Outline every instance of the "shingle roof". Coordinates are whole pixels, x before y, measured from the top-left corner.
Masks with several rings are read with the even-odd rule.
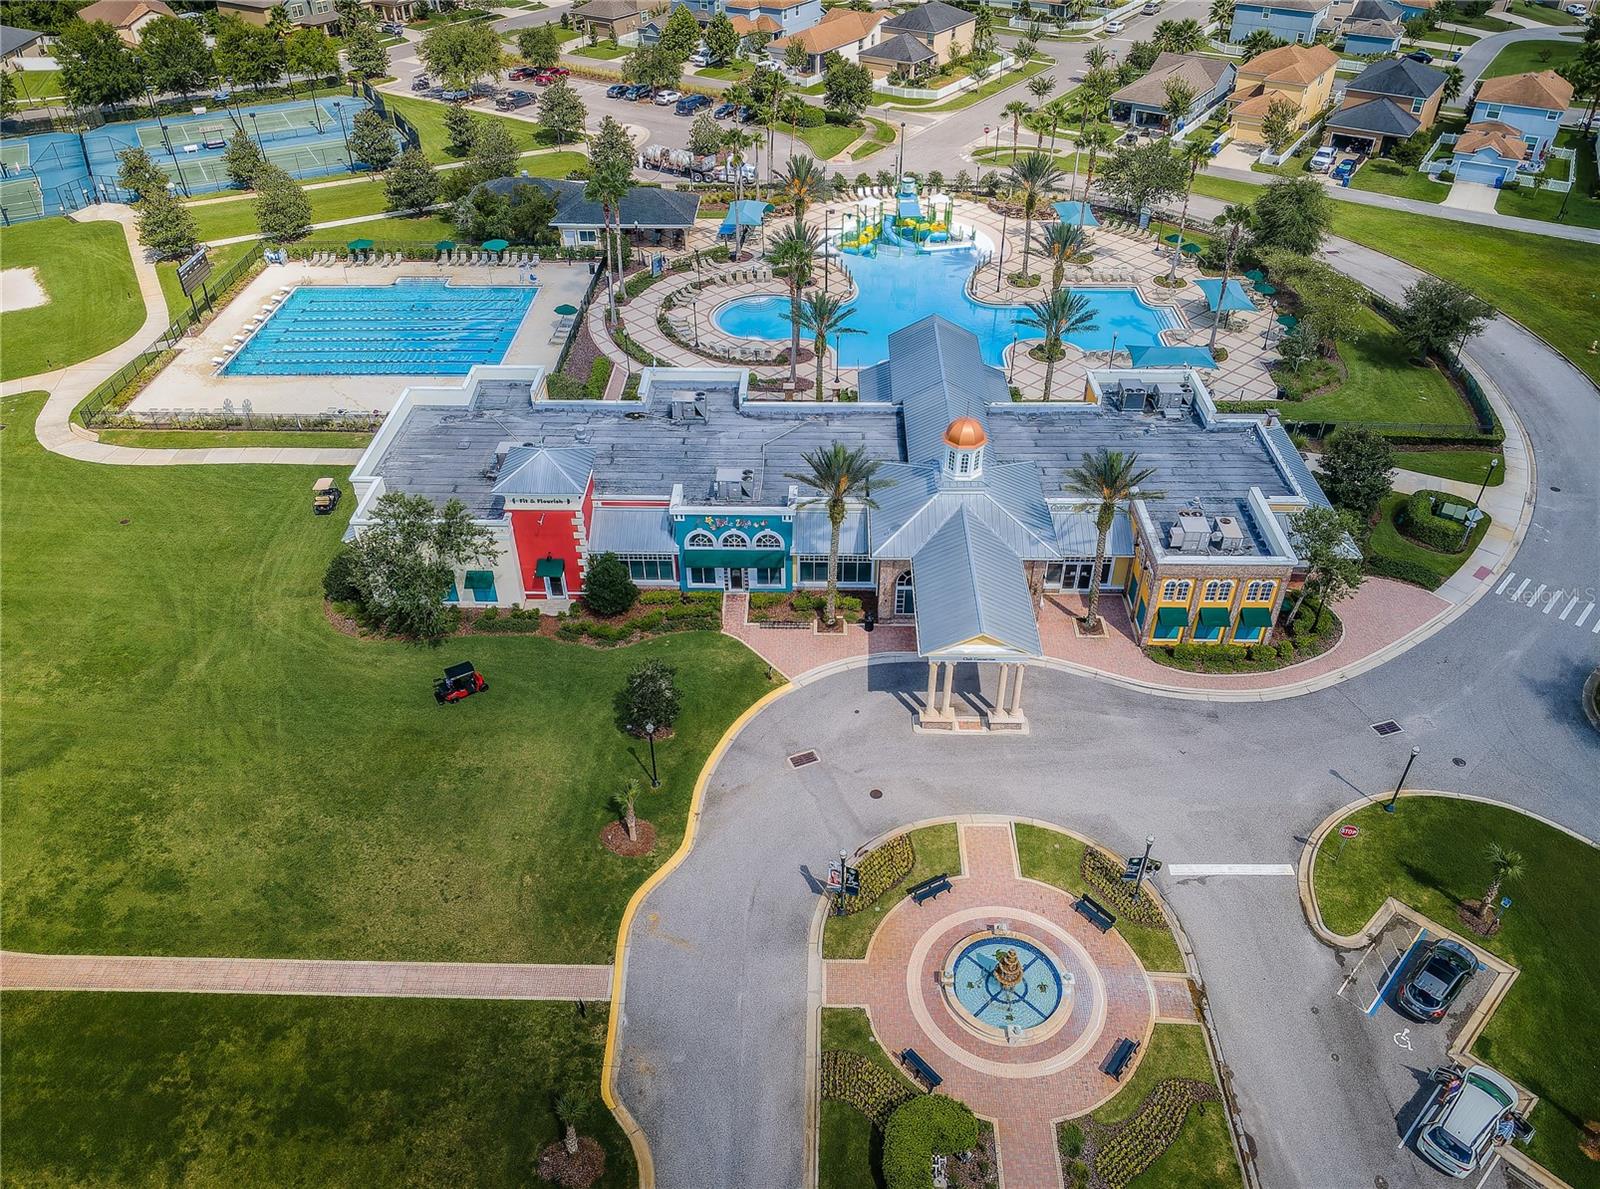
[[[735,32],[742,36],[754,33],[764,33],[771,34],[781,31],[781,26],[772,16],[761,14],[753,19],[745,16],[729,13],[729,20]]]
[[[160,0],[97,0],[76,12],[77,16],[86,22],[103,22],[119,27],[130,25],[146,15],[174,15],[169,6]]]
[[[1574,93],[1573,85],[1552,69],[1482,80],[1475,99],[1481,102],[1490,102],[1543,109],[1564,111],[1571,105]]]
[[[976,643],[967,655],[1041,655],[1042,647],[1029,586],[1015,554],[976,516],[964,507],[949,519],[911,559],[918,651],[924,657]]]
[[[1488,147],[1502,158],[1520,161],[1527,157],[1528,150],[1521,131],[1500,121],[1480,121],[1467,126],[1453,147],[1453,153],[1470,155]]]
[[[1408,111],[1403,110],[1389,98],[1379,98],[1339,109],[1327,120],[1330,128],[1408,138],[1420,128],[1420,121]]]
[[[1446,77],[1444,73],[1406,57],[1385,59],[1371,64],[1356,78],[1347,84],[1346,93],[1356,92],[1401,97],[1410,99],[1430,97],[1444,86]]]
[[[694,225],[700,201],[698,194],[654,187],[637,186],[630,189],[619,205],[620,222],[624,228],[689,228]],[[536,185],[555,196],[557,207],[552,226],[571,228],[599,227],[603,224],[601,205],[584,197],[585,182],[519,176],[496,179],[484,184],[493,192],[510,195],[517,186]]]
[[[33,30],[5,25],[0,25],[0,57],[4,57],[20,51],[35,43],[45,36],[43,33]]]
[[[1347,15],[1347,20],[1368,20],[1399,21],[1403,18],[1401,7],[1386,0],[1358,0]]]
[[[1353,20],[1345,22],[1341,29],[1345,37],[1364,37],[1376,39],[1393,40],[1403,36],[1403,27],[1399,22],[1380,20]]]
[[[936,55],[923,41],[910,33],[901,33],[875,46],[864,48],[859,53],[860,58],[882,61],[915,64],[934,59]]]
[[[1115,102],[1160,107],[1166,104],[1165,88],[1169,80],[1181,79],[1194,89],[1197,98],[1213,88],[1234,67],[1227,61],[1198,54],[1178,54],[1162,52],[1145,75],[1115,92],[1110,98]]]
[[[975,21],[974,14],[939,0],[925,0],[927,1],[887,22],[885,26],[886,31],[914,33],[930,36],[946,32]]]
[[[1336,67],[1339,60],[1338,55],[1323,45],[1305,46],[1296,44],[1278,47],[1261,54],[1238,67],[1240,78],[1309,84]]]
[[[771,47],[782,49],[797,42],[813,55],[823,54],[863,39],[884,19],[882,13],[863,13],[837,7],[815,25],[790,36],[776,39],[770,43]]]
[[[638,0],[588,0],[590,1],[571,10],[571,14],[574,18],[610,21],[645,12],[645,6]]]

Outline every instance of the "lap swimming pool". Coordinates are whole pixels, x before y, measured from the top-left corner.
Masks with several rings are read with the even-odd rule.
[[[441,280],[422,279],[381,286],[302,286],[295,289],[222,370],[226,375],[464,375],[475,365],[501,362],[538,292],[535,286],[455,286]]]

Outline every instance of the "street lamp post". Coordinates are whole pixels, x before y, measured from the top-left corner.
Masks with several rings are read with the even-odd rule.
[[[1154,835],[1147,835],[1144,854],[1137,874],[1133,896],[1137,900],[1142,884],[1143,879],[1150,862],[1150,855],[1154,841]]]
[[[1500,458],[1497,456],[1491,459],[1488,469],[1475,499],[1474,503],[1481,507],[1481,500],[1488,483],[1495,473],[1496,469],[1500,464]]]
[[[974,184],[976,189],[981,190],[982,176],[982,167],[983,159],[980,151],[977,157],[976,163],[977,167],[977,176]],[[988,140],[991,130],[990,126],[985,125],[983,132],[983,138],[980,142],[980,149],[986,149]]]
[[[354,165],[344,115],[343,105],[341,101],[335,100],[332,106],[339,121],[344,146],[347,158],[347,164],[351,172],[354,172]]]
[[[1107,366],[1108,368],[1116,366],[1114,362],[1116,351],[1116,345],[1118,336],[1118,332],[1114,331],[1112,338],[1110,349],[1108,353]]]
[[[257,112],[248,113],[255,136],[258,148],[265,157],[264,144],[262,140],[257,119]]]
[[[906,122],[902,120],[900,126],[899,148],[897,162],[896,188],[898,189],[899,182],[904,173],[904,147]]]
[[[657,771],[654,741],[655,723],[647,722],[644,727],[648,742],[651,766],[651,787],[655,789],[660,787]]]
[[[1384,812],[1393,814],[1396,810],[1396,801],[1412,766],[1420,751],[1420,747],[1412,746],[1410,755],[1399,779],[1389,802],[1384,805]]]

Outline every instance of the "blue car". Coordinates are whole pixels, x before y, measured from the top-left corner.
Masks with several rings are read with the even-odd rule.
[[[690,116],[702,108],[710,105],[711,101],[708,97],[702,94],[693,94],[679,100],[675,107],[676,114],[683,116]]]
[[[738,109],[737,105],[729,102],[724,102],[717,107],[713,113],[713,117],[718,120],[726,119],[734,115]]]
[[[618,83],[608,87],[605,93],[605,97],[614,99],[623,97],[629,88],[627,84],[622,84]]]
[[[1331,177],[1341,184],[1347,184],[1355,171],[1357,163],[1356,158],[1348,158],[1341,162],[1332,170]]]

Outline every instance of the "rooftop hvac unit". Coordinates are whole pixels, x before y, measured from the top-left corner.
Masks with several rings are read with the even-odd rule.
[[[1214,537],[1223,553],[1240,553],[1245,551],[1247,544],[1242,525],[1236,517],[1228,516],[1217,517]]]
[[[748,501],[754,497],[755,473],[753,469],[733,467],[718,467],[715,473],[715,493],[718,500],[724,502],[737,502]]]
[[[1205,516],[1197,512],[1180,512],[1178,518],[1178,526],[1182,533],[1183,541],[1181,548],[1185,551],[1204,551],[1211,533],[1211,528]]]

